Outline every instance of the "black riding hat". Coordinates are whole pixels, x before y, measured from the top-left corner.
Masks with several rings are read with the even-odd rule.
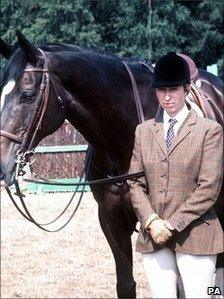
[[[151,83],[151,87],[153,88],[164,87],[174,87],[187,84],[190,83],[190,73],[188,64],[185,60],[185,59],[173,52],[169,52],[164,56],[157,61],[154,71],[154,77]]]

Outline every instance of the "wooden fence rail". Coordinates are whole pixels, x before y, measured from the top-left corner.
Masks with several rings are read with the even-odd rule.
[[[36,159],[34,163],[31,167],[37,178],[41,178],[46,180],[49,179],[61,182],[65,182],[69,183],[78,182],[80,178],[81,173],[84,166],[84,161],[85,155],[88,145],[86,144],[82,144],[80,145],[44,146],[38,146],[35,150],[36,155]],[[76,190],[76,186],[58,186],[39,184],[29,182],[26,186],[27,191],[30,193],[55,192],[72,192]],[[30,177],[30,170],[27,169],[27,177]],[[86,186],[84,191],[90,191],[89,186]],[[78,189],[78,192],[82,190],[81,185]]]

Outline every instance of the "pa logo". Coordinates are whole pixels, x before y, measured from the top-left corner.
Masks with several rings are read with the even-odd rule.
[[[208,295],[221,295],[221,292],[220,288],[215,286],[216,287],[208,287],[207,290]]]

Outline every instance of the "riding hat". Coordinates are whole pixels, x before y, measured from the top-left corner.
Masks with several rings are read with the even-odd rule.
[[[195,63],[191,57],[186,55],[187,54],[178,53],[178,55],[185,59],[188,64],[190,73],[190,80],[192,81],[198,77],[199,75],[199,73]]]
[[[174,87],[183,85],[191,83],[190,82],[190,73],[188,64],[185,59],[173,52],[169,52],[164,56],[157,61],[154,71],[154,76],[151,85],[152,88],[165,87]]]

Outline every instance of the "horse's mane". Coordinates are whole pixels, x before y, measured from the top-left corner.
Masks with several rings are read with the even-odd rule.
[[[105,62],[109,63],[112,67],[116,65],[122,67],[122,60],[133,66],[138,66],[140,60],[145,61],[146,60],[134,57],[128,58],[120,58],[120,57],[102,50],[94,49],[82,46],[65,43],[60,43],[54,42],[56,43],[47,43],[38,45],[37,47],[44,51],[50,52],[51,53],[70,52],[84,55],[97,60],[102,63]],[[22,76],[25,67],[27,63],[25,52],[19,47],[13,54],[9,60],[5,68],[1,77],[1,83],[0,87],[1,89],[8,80],[12,79],[16,81]],[[147,63],[151,65],[148,61]]]
[[[118,56],[108,52],[102,50],[91,48],[84,46],[75,45],[66,43],[58,43],[54,42],[56,43],[50,43],[39,45],[39,49],[40,47],[43,51],[56,52],[65,51],[78,52],[86,54],[90,56],[91,57],[93,57],[104,60],[110,60],[114,62],[119,62],[119,64],[122,60],[127,62],[131,64],[131,63],[135,64],[139,63],[139,60],[144,61],[144,59],[140,57],[134,57],[122,58]]]

